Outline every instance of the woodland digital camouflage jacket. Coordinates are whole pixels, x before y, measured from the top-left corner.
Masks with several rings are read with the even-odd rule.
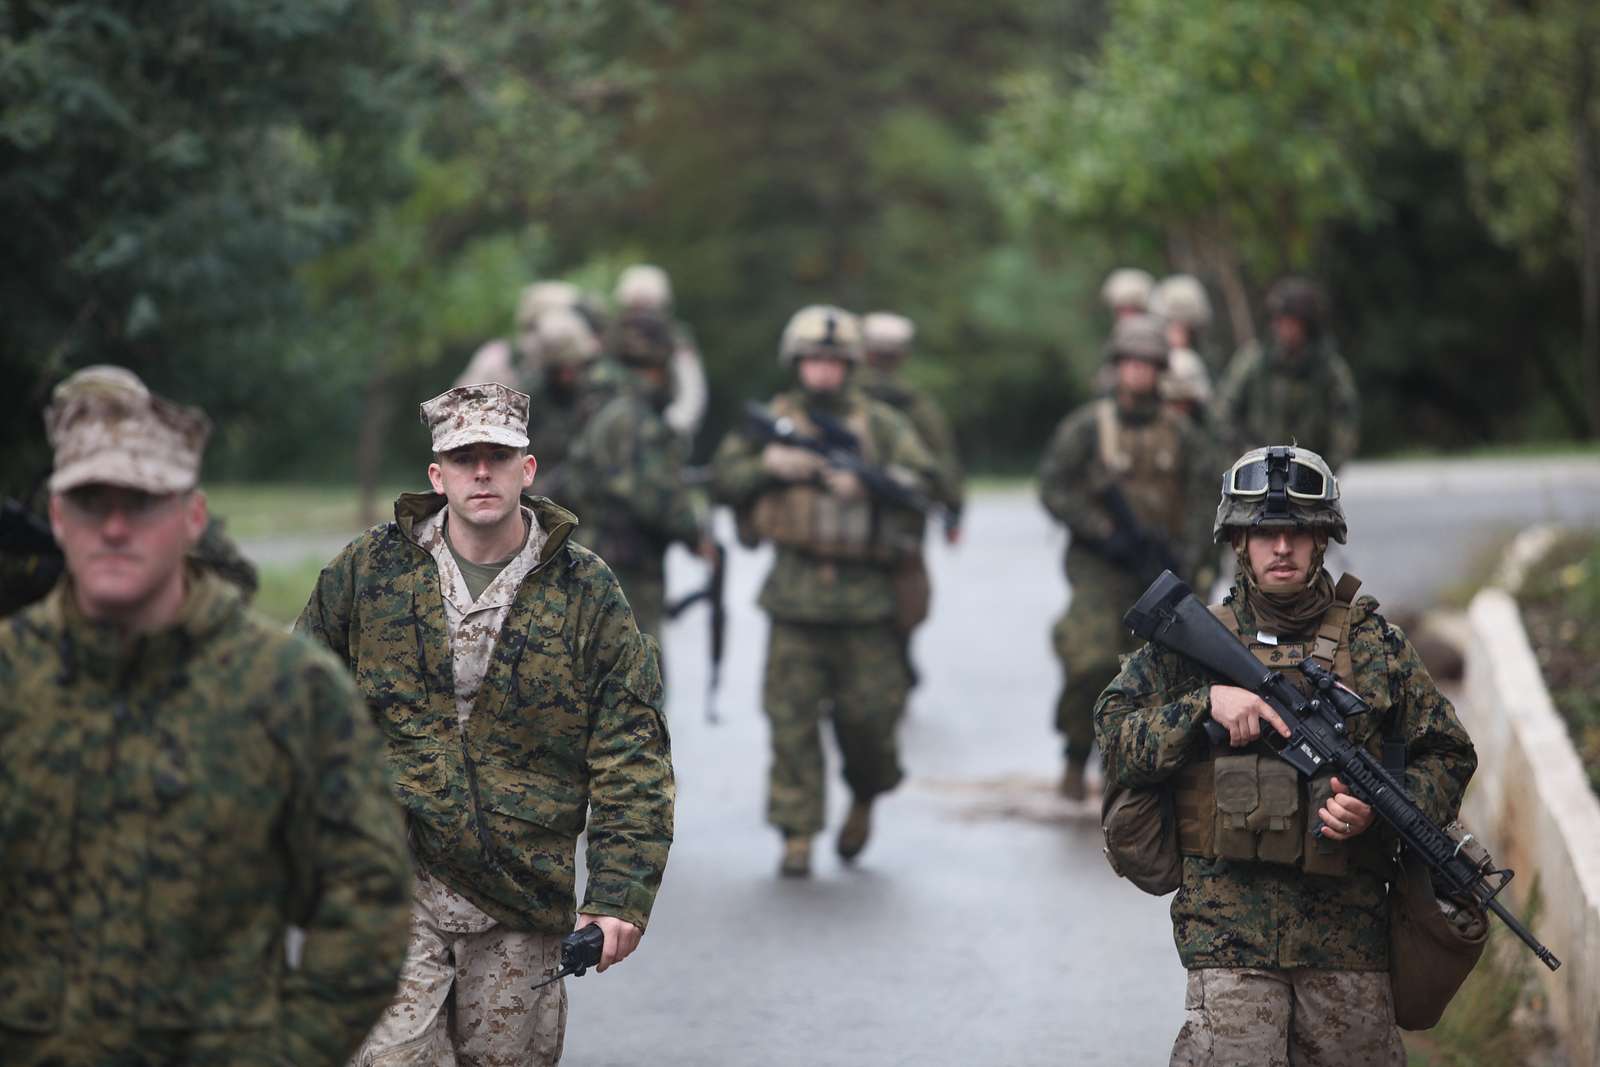
[[[1345,970],[1384,970],[1389,966],[1385,883],[1391,872],[1392,838],[1379,822],[1356,842],[1350,873],[1336,877],[1308,875],[1289,865],[1184,857],[1182,882],[1171,905],[1175,939],[1184,967],[1319,968]],[[1405,636],[1376,612],[1376,600],[1361,596],[1354,605],[1350,635],[1352,677],[1342,679],[1372,707],[1371,715],[1349,719],[1351,738],[1379,757],[1384,736],[1394,728],[1406,745],[1405,786],[1410,799],[1439,825],[1452,820],[1478,761],[1470,739]],[[1126,660],[1118,676],[1101,695],[1096,708],[1096,737],[1104,756],[1107,781],[1129,787],[1147,786],[1167,780],[1182,766],[1207,754],[1203,723],[1209,715],[1209,680],[1175,653],[1148,644]],[[1257,632],[1248,607],[1237,590],[1226,600],[1245,634]],[[1269,752],[1261,741],[1247,751]]]
[[[458,722],[447,621],[437,565],[414,537],[415,524],[446,505],[439,494],[402,494],[392,522],[374,528],[352,543],[324,569],[295,627],[324,643],[348,664],[382,731],[418,864],[490,915],[516,929],[565,933],[574,923],[575,841],[587,824],[588,879],[583,912],[620,917],[644,927],[660,882],[672,837],[674,785],[655,646],[640,635],[618,583],[603,560],[568,539],[577,519],[545,498],[523,497],[547,535],[542,561],[521,583],[464,729]]]
[[[247,614],[237,593],[219,577],[191,571],[192,589],[176,626],[130,640],[80,617],[68,582],[0,626],[0,1062],[15,1064],[272,1064],[278,1067],[343,1064],[392,996],[408,938],[409,876],[402,819],[385,782],[381,744],[345,671],[327,653]],[[301,966],[285,967],[285,934],[291,923],[306,931]]]

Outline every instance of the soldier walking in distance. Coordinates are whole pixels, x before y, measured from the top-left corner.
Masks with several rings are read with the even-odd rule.
[[[772,618],[763,699],[773,738],[767,818],[785,837],[781,874],[800,877],[810,873],[811,840],[824,826],[824,768],[820,723],[831,717],[853,802],[835,843],[840,856],[851,862],[868,843],[873,801],[902,780],[895,735],[910,685],[895,623],[894,569],[907,554],[920,551],[921,514],[870,493],[861,477],[804,448],[734,432],[723,441],[713,461],[714,494],[739,514],[742,540],[775,544],[776,558],[759,601]],[[781,337],[780,362],[795,371],[798,387],[771,400],[768,411],[806,438],[847,436],[861,460],[909,490],[925,492],[932,482],[936,465],[908,420],[892,408],[867,398],[850,380],[863,355],[856,317],[834,306],[810,306],[794,314]]]
[[[629,312],[652,312],[668,320],[673,338],[673,349],[669,365],[668,402],[662,413],[667,424],[685,439],[693,440],[703,420],[710,398],[703,361],[692,332],[686,324],[673,318],[673,293],[669,277],[663,269],[651,264],[636,264],[625,269],[619,277],[613,296],[620,315]]]
[[[671,396],[670,367],[676,345],[669,320],[652,311],[625,311],[611,324],[609,354],[630,371],[622,390],[585,424],[569,453],[567,480],[583,523],[576,537],[606,560],[621,583],[641,631],[660,641],[665,603],[665,551],[677,541],[711,561],[715,552],[705,531],[707,509],[702,497],[683,482],[686,442],[667,425],[663,411]]]
[[[643,934],[671,841],[674,792],[668,737],[660,712],[660,682],[653,645],[641,636],[615,577],[595,554],[570,542],[575,517],[544,498],[527,496],[537,466],[527,447],[528,397],[496,384],[459,387],[420,405],[435,453],[427,472],[434,492],[400,496],[393,521],[358,537],[323,570],[296,627],[330,647],[350,667],[385,737],[390,772],[408,816],[418,880],[412,903],[411,940],[398,995],[366,1040],[359,1063],[423,1067],[460,1061],[493,1067],[557,1063],[562,1049],[567,997],[560,982],[532,991],[531,984],[560,967],[560,937],[574,926],[575,839],[587,829],[588,880],[578,925],[597,924],[605,936],[600,971],[629,956]]]
[[[1138,268],[1118,268],[1108,275],[1101,288],[1101,300],[1116,319],[1147,312],[1154,285],[1154,278],[1147,272]]]
[[[392,994],[405,949],[409,874],[402,820],[383,776],[380,741],[345,670],[326,652],[249,614],[235,586],[188,558],[207,525],[206,500],[196,484],[209,423],[202,413],[151,394],[131,371],[103,366],[85,369],[59,385],[45,416],[55,464],[49,483],[50,525],[65,557],[65,575],[46,597],[0,624],[0,1030],[0,1061],[18,1067],[335,1065],[345,1062]],[[285,939],[291,925],[305,931],[299,968],[286,965]]]
[[[1164,784],[1173,793],[1183,877],[1170,908],[1178,951],[1188,975],[1184,1022],[1173,1049],[1171,1064],[1402,1065],[1405,1055],[1395,1021],[1390,975],[1386,888],[1395,879],[1394,840],[1338,778],[1326,773],[1305,780],[1263,742],[1264,734],[1290,732],[1271,707],[1247,690],[1211,683],[1197,668],[1173,652],[1148,644],[1129,658],[1096,705],[1096,729],[1109,780],[1129,789]],[[1347,719],[1351,740],[1383,759],[1387,741],[1403,751],[1405,793],[1437,824],[1451,822],[1477,762],[1473,745],[1411,646],[1349,575],[1336,582],[1322,566],[1329,540],[1345,542],[1346,526],[1335,477],[1320,455],[1283,445],[1246,452],[1226,474],[1213,536],[1237,555],[1237,577],[1230,595],[1211,611],[1266,664],[1283,668],[1284,677],[1307,685],[1295,665],[1313,656],[1370,705],[1373,713]],[[1227,729],[1228,743],[1213,748],[1203,730],[1208,717]]]
[[[1218,387],[1216,414],[1217,427],[1229,436],[1238,451],[1285,440],[1318,451],[1334,471],[1338,473],[1357,451],[1360,421],[1359,397],[1351,371],[1328,332],[1327,300],[1320,286],[1303,278],[1287,276],[1272,287],[1265,302],[1271,333],[1266,347],[1254,342],[1241,349],[1231,361]]]
[[[1117,320],[1106,353],[1116,381],[1112,396],[1094,400],[1069,414],[1057,428],[1039,469],[1040,495],[1046,510],[1072,532],[1065,567],[1071,590],[1069,608],[1053,628],[1054,647],[1066,673],[1055,714],[1055,727],[1065,737],[1065,769],[1060,791],[1071,800],[1087,799],[1086,768],[1093,745],[1093,702],[1134,643],[1121,624],[1121,614],[1165,565],[1187,575],[1196,562],[1192,555],[1205,517],[1195,518],[1195,501],[1208,495],[1216,473],[1205,469],[1206,451],[1192,422],[1162,405],[1157,382],[1169,359],[1163,323],[1146,313]]]

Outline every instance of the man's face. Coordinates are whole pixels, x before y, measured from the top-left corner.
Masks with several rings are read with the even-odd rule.
[[[446,497],[451,517],[475,527],[490,528],[500,525],[516,514],[520,493],[532,485],[536,468],[535,457],[511,446],[479,442],[439,455],[427,470],[433,489]]]
[[[1271,320],[1271,328],[1278,344],[1284,351],[1297,352],[1305,345],[1307,338],[1306,326],[1303,321],[1296,317],[1288,315],[1278,315]]]
[[[819,393],[829,393],[841,391],[848,375],[849,365],[844,359],[822,356],[808,356],[800,359],[798,365],[798,372],[800,383],[807,391]]]
[[[1191,333],[1189,328],[1186,324],[1170,319],[1166,325],[1166,336],[1170,347],[1174,349],[1191,347]]]
[[[1154,363],[1146,360],[1129,358],[1118,358],[1115,363],[1118,392],[1123,394],[1137,396],[1147,395],[1156,389],[1161,369]]]
[[[1292,592],[1305,588],[1309,582],[1311,562],[1317,543],[1317,535],[1305,528],[1272,528],[1247,531],[1247,555],[1251,569],[1260,588],[1267,592]]]
[[[155,598],[180,578],[187,553],[197,543],[207,524],[207,508],[203,492],[156,494],[112,485],[92,484],[50,496],[49,509],[51,525],[73,579],[80,605],[91,618],[128,615]]]

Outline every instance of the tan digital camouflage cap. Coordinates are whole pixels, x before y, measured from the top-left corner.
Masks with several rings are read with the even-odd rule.
[[[525,449],[529,443],[527,429],[530,399],[528,395],[499,383],[485,383],[456,387],[419,405],[420,420],[430,429],[433,453],[445,453],[474,443],[487,443]]]
[[[203,449],[211,428],[210,420],[199,409],[180,405],[153,394],[136,375],[122,367],[99,365],[79,370],[56,386],[44,415],[48,439],[54,451],[54,465],[48,488],[54,494],[93,484],[115,485],[157,494],[186,491],[197,485]]]

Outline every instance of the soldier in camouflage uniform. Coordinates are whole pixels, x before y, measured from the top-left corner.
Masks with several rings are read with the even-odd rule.
[[[537,330],[544,374],[530,398],[530,450],[539,462],[543,495],[566,502],[573,492],[566,477],[566,461],[570,448],[593,413],[615,392],[620,376],[598,370],[602,344],[575,309],[555,308],[543,313]]]
[[[1209,299],[1203,286],[1197,278],[1188,274],[1175,274],[1163,279],[1152,290],[1149,301],[1149,311],[1165,321],[1169,346],[1175,351],[1187,349],[1199,352],[1204,348],[1204,335],[1212,320],[1212,311]]]
[[[1116,319],[1147,312],[1155,281],[1148,272],[1138,268],[1119,268],[1111,272],[1104,281],[1100,293],[1102,301]]]
[[[1175,1065],[1248,1064],[1404,1064],[1390,986],[1386,886],[1395,876],[1395,839],[1335,776],[1304,780],[1260,740],[1266,730],[1289,733],[1272,709],[1246,690],[1212,683],[1180,655],[1149,644],[1130,657],[1097,703],[1096,730],[1109,780],[1128,788],[1165,784],[1174,797],[1183,879],[1171,906],[1176,944],[1188,977],[1185,1018],[1170,1061]],[[1349,723],[1351,739],[1381,758],[1386,740],[1404,750],[1404,780],[1409,797],[1438,824],[1451,822],[1477,762],[1472,743],[1410,644],[1348,575],[1335,583],[1322,564],[1329,540],[1345,541],[1346,527],[1334,475],[1318,455],[1288,446],[1249,452],[1229,471],[1215,521],[1215,539],[1234,548],[1239,572],[1232,593],[1211,611],[1266,663],[1303,682],[1293,665],[1311,655],[1327,665],[1374,710]],[[1203,730],[1207,716],[1228,729],[1228,744],[1212,748]]]
[[[436,455],[428,470],[434,493],[401,495],[392,521],[360,536],[324,569],[295,627],[327,645],[350,667],[383,733],[418,867],[410,946],[397,997],[369,1036],[357,1063],[389,1067],[424,1067],[461,1060],[486,1067],[557,1063],[562,1049],[567,995],[559,982],[531,992],[530,985],[559,966],[559,938],[574,925],[575,839],[587,829],[588,882],[578,924],[597,923],[606,935],[602,971],[636,947],[655,898],[671,841],[674,786],[654,644],[640,634],[616,580],[600,558],[569,541],[575,518],[545,498],[525,496],[537,465],[527,453],[527,395],[494,384],[454,388],[420,406]]]
[[[51,523],[65,556],[66,576],[45,598],[0,625],[0,1059],[13,1067],[180,1067],[331,1067],[344,1062],[391,997],[404,954],[410,882],[402,820],[383,775],[380,740],[346,672],[324,651],[249,614],[234,586],[186,559],[207,524],[205,497],[195,488],[208,423],[201,413],[155,396],[122,368],[95,367],[63,382],[45,416],[56,459],[49,485]],[[291,925],[306,934],[299,968],[287,968],[284,941]]]
[[[867,844],[873,799],[895,787],[902,778],[895,736],[910,683],[895,622],[895,567],[907,554],[920,551],[921,515],[868,495],[858,475],[828,465],[815,452],[734,432],[722,442],[713,461],[713,490],[718,500],[737,509],[743,540],[773,542],[777,555],[759,600],[772,619],[762,700],[773,732],[767,819],[785,836],[781,874],[809,875],[812,837],[824,826],[824,768],[820,722],[830,715],[854,801],[836,842],[839,855],[851,862]],[[796,313],[783,332],[779,360],[797,374],[799,388],[776,396],[768,407],[775,417],[788,418],[802,436],[817,437],[823,423],[845,427],[859,446],[861,457],[911,489],[927,491],[937,466],[908,420],[896,410],[866,397],[849,379],[862,358],[859,325],[852,314],[830,306],[811,306]]]
[[[1359,399],[1352,373],[1327,331],[1326,299],[1320,287],[1303,278],[1287,277],[1274,284],[1265,302],[1272,336],[1266,348],[1254,342],[1241,349],[1230,363],[1219,385],[1216,406],[1216,424],[1230,435],[1232,445],[1238,451],[1287,440],[1320,453],[1336,473],[1354,456],[1358,445],[1360,420]]]
[[[662,268],[649,264],[636,264],[625,269],[619,277],[613,297],[620,314],[634,311],[655,313],[669,321],[673,338],[673,349],[669,365],[668,403],[661,413],[668,425],[685,439],[692,441],[702,422],[708,405],[709,393],[703,361],[692,332],[686,324],[673,318],[673,293],[669,277]]]
[[[1138,543],[1141,536],[1163,543],[1186,573],[1196,564],[1192,549],[1202,538],[1204,521],[1195,517],[1195,501],[1208,495],[1216,473],[1205,468],[1206,453],[1194,424],[1163,406],[1156,386],[1169,357],[1162,322],[1143,313],[1117,320],[1106,352],[1116,377],[1114,394],[1083,405],[1059,423],[1039,470],[1040,496],[1046,510],[1072,532],[1065,568],[1071,589],[1069,608],[1053,628],[1054,647],[1066,674],[1056,708],[1055,727],[1065,738],[1065,769],[1060,791],[1071,800],[1086,799],[1086,767],[1094,742],[1092,713],[1096,696],[1117,670],[1118,658],[1135,646],[1119,620],[1153,576]],[[1119,529],[1110,504],[1116,493],[1127,503],[1138,529]]]
[[[664,615],[665,581],[664,555],[668,546],[675,541],[711,560],[715,553],[704,530],[707,510],[701,495],[684,485],[685,441],[667,425],[663,413],[671,394],[670,368],[676,346],[670,322],[653,311],[625,311],[611,324],[609,353],[631,372],[623,389],[586,423],[569,453],[568,480],[583,525],[574,537],[606,560],[620,581],[641,631],[660,640]]]
[[[1158,388],[1164,404],[1193,423],[1197,432],[1197,448],[1202,449],[1205,457],[1199,463],[1201,470],[1221,474],[1232,455],[1211,420],[1212,385],[1204,361],[1193,349],[1174,347],[1170,353],[1168,370],[1161,376]],[[1191,579],[1194,587],[1203,592],[1211,589],[1219,575],[1219,551],[1212,541],[1210,530],[1196,528],[1193,532],[1198,540],[1188,548],[1194,561]],[[1169,319],[1169,340],[1175,335]]]

